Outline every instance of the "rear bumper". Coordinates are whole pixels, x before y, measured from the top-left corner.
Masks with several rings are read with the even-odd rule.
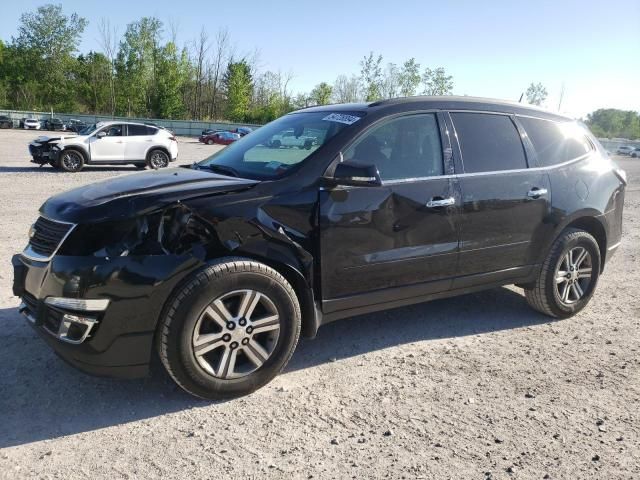
[[[25,319],[57,354],[68,363],[89,374],[127,378],[136,378],[147,374],[152,353],[155,328],[166,299],[178,282],[199,265],[198,261],[190,257],[172,256],[125,257],[109,260],[93,257],[74,257],[56,256],[49,262],[33,261],[16,254],[12,259],[14,273],[13,292],[23,300],[20,309]],[[67,317],[90,317],[96,321],[87,337],[79,343],[64,342],[58,335],[61,325]],[[101,311],[83,311],[53,306],[45,301],[51,296],[72,299],[109,299],[108,306]]]

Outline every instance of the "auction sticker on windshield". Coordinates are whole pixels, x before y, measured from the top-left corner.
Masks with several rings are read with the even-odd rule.
[[[322,120],[327,121],[331,121],[345,124],[350,125],[360,120],[360,117],[355,116],[346,114],[332,113],[323,118]]]

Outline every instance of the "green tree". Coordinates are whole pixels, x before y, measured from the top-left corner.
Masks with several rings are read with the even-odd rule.
[[[316,85],[310,94],[311,101],[317,105],[326,105],[330,103],[333,90],[332,86],[325,82],[321,82],[320,84]]]
[[[399,80],[400,94],[403,96],[414,96],[419,86],[421,80],[420,69],[420,64],[417,63],[413,57],[403,63],[402,67],[399,74]]]
[[[154,95],[155,100],[154,105],[154,111],[156,116],[160,118],[181,118],[184,114],[185,109],[181,93],[184,79],[182,71],[181,59],[178,54],[177,48],[173,42],[169,42],[160,50],[157,61],[156,75],[157,83]]]
[[[367,57],[366,55],[360,63],[361,69],[361,79],[363,86],[365,101],[369,102],[379,100],[382,95],[382,69],[381,65],[383,60],[382,55],[374,56],[372,51]]]
[[[140,20],[129,24],[121,41],[115,63],[118,114],[145,116],[154,114],[154,94],[156,87],[156,68],[159,57],[160,43],[163,27],[162,22],[154,17],[144,17]]]
[[[547,97],[548,93],[546,89],[541,82],[536,84],[531,83],[527,89],[525,95],[529,104],[539,106],[542,104]]]
[[[637,139],[640,138],[640,114],[633,111],[626,111],[615,109],[599,109],[589,114],[588,113],[585,123],[597,137]]]
[[[75,81],[79,104],[78,110],[87,110],[92,113],[96,114],[108,111],[110,102],[110,79],[111,63],[106,56],[100,53],[90,52],[86,55],[80,55],[77,59],[75,71]]]
[[[30,100],[36,103],[33,107],[71,110],[75,106],[74,85],[68,74],[74,68],[76,59],[73,55],[77,50],[82,34],[88,22],[74,13],[69,16],[63,14],[61,5],[48,4],[40,7],[34,12],[25,13],[21,15],[18,26],[18,36],[13,40],[13,44],[20,59],[14,65],[22,64],[25,80],[32,85],[39,84],[39,91],[36,98]]]
[[[226,71],[223,77],[223,83],[226,95],[226,100],[227,104],[226,111],[226,116],[229,120],[236,121],[245,121],[249,114],[249,110],[253,91],[253,80],[250,66],[245,59],[236,62],[232,59],[229,63]]]
[[[422,76],[422,80],[424,87],[424,94],[429,95],[449,95],[452,93],[453,85],[453,78],[451,75],[447,75],[443,67],[439,67],[435,69],[426,68]]]

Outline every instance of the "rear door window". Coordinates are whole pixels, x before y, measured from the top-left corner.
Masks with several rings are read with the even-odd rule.
[[[593,146],[587,138],[583,129],[574,122],[558,122],[528,117],[519,117],[518,120],[523,126],[536,152],[539,166],[550,166],[578,158],[593,150]]]
[[[155,128],[144,125],[128,124],[128,136],[142,136],[153,135],[157,131]]]
[[[451,115],[462,153],[462,157],[465,173],[471,173],[526,169],[527,163],[524,148],[517,129],[509,116],[496,114],[457,112],[452,112]]]

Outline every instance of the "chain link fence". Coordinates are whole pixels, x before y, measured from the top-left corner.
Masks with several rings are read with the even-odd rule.
[[[255,129],[261,125],[238,123],[216,122],[211,122],[191,120],[176,120],[128,117],[114,117],[106,115],[95,115],[79,114],[57,113],[28,111],[8,110],[0,110],[0,114],[8,117],[12,119],[15,128],[19,127],[20,121],[24,118],[35,118],[42,122],[55,118],[59,118],[65,123],[72,119],[79,120],[89,125],[103,121],[119,120],[124,121],[146,123],[152,123],[164,127],[181,136],[197,136],[201,135],[202,131],[208,129],[219,129],[230,130],[239,127],[249,127]]]

